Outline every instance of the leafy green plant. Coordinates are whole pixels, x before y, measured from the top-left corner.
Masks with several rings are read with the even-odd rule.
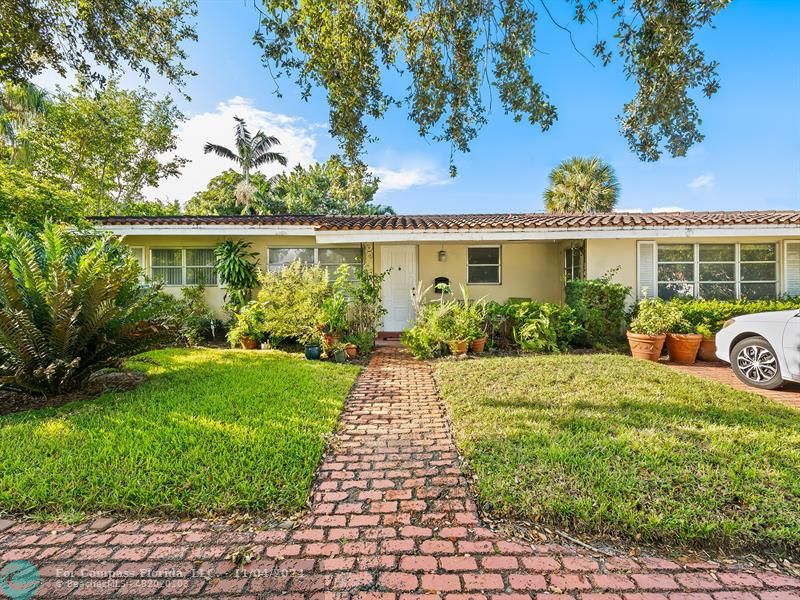
[[[364,355],[370,354],[374,350],[376,337],[372,331],[366,330],[358,332],[352,333],[345,336],[345,342],[351,343],[357,347],[359,354]]]
[[[36,394],[51,394],[67,392],[80,387],[98,370],[119,365],[122,359],[155,346],[165,339],[166,330],[159,325],[157,290],[141,283],[141,270],[123,243],[110,235],[85,235],[71,231],[65,226],[46,223],[42,232],[35,237],[8,229],[3,233],[0,254],[0,385]]]
[[[509,302],[494,309],[494,314],[501,317],[505,322],[503,330],[522,350],[530,352],[559,352],[567,350],[575,338],[583,329],[577,321],[573,310],[569,307],[563,307],[549,303],[541,303],[529,301],[521,302]]]
[[[710,337],[721,329],[725,321],[736,316],[747,314],[785,310],[800,309],[800,298],[790,298],[767,300],[750,300],[746,299],[730,300],[702,299],[672,299],[669,303],[675,305],[696,331]]]
[[[263,273],[259,279],[261,287],[258,297],[258,304],[264,309],[266,331],[273,340],[294,339],[304,344],[319,338],[319,326],[323,323],[324,315],[322,307],[325,299],[330,292],[326,271],[316,265],[304,265],[297,261],[279,271]]]
[[[655,336],[672,332],[682,332],[689,326],[681,311],[676,304],[666,302],[659,298],[644,298],[637,304],[635,316],[630,324],[629,330],[635,334]]]
[[[382,325],[382,320],[387,311],[383,306],[382,297],[382,291],[383,283],[389,271],[374,273],[365,269],[355,269],[353,281],[348,276],[346,292],[350,300],[347,315],[347,327],[348,335],[356,337],[361,343],[355,342],[360,353],[367,354],[374,348],[376,337]]]
[[[344,334],[348,325],[347,316],[351,300],[348,294],[350,286],[350,273],[348,265],[342,265],[337,269],[335,279],[329,293],[322,302],[323,322],[329,332],[340,336]]]
[[[592,346],[604,345],[621,338],[624,330],[626,301],[631,292],[631,288],[611,281],[619,268],[615,268],[596,279],[566,281],[565,287],[565,303],[574,310],[576,318],[583,328],[583,332],[578,337],[577,342],[583,345]]]
[[[249,301],[253,289],[258,282],[257,252],[250,252],[251,242],[240,240],[235,241],[225,240],[217,245],[214,249],[217,273],[221,284],[226,287],[225,298],[229,311],[234,312],[242,307]]]
[[[266,315],[265,309],[256,302],[250,302],[234,315],[234,324],[229,330],[226,337],[233,348],[244,339],[250,339],[260,342],[264,340],[267,334]]]

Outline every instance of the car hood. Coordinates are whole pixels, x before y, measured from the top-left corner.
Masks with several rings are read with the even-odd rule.
[[[735,322],[785,322],[800,313],[797,309],[793,309],[789,310],[757,313],[738,316],[734,317]]]

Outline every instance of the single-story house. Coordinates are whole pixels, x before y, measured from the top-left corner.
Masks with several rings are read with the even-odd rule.
[[[710,298],[758,298],[800,295],[800,211],[549,214],[478,214],[398,216],[325,216],[303,215],[236,216],[105,217],[94,220],[98,227],[123,236],[148,274],[164,282],[166,290],[178,292],[182,286],[205,282],[210,305],[220,311],[224,295],[214,272],[213,247],[225,238],[251,241],[262,269],[277,270],[296,260],[334,268],[344,263],[389,273],[384,284],[385,331],[397,332],[405,328],[413,317],[412,294],[440,282],[448,282],[456,292],[463,283],[471,297],[505,301],[509,298],[526,298],[557,303],[563,301],[564,279],[599,277],[616,268],[615,280],[632,288],[634,296],[655,295],[665,298],[678,294]]]

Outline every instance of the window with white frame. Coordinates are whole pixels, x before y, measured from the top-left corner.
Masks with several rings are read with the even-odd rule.
[[[151,275],[154,279],[162,281],[166,285],[217,285],[217,278],[213,249],[207,248],[195,248],[179,249],[153,248],[151,252]]]
[[[493,247],[481,246],[481,247],[468,247],[467,283],[472,284],[500,284],[501,280],[500,246]]]
[[[143,269],[145,268],[144,251],[144,247],[130,247],[131,254],[136,260],[140,268]]]
[[[777,252],[775,244],[716,243],[712,244],[658,244],[657,255],[658,296],[665,299],[677,296],[722,299],[731,299],[739,297],[756,298],[771,298],[777,295]]]
[[[327,269],[328,276],[331,281],[335,278],[337,269],[342,265],[348,265],[352,273],[362,265],[362,252],[360,247],[353,247],[321,248],[315,247],[295,248],[281,247],[281,248],[268,248],[268,269],[272,272],[278,271],[298,260],[304,264],[315,264]]]
[[[566,281],[576,280],[584,278],[584,258],[585,254],[583,245],[574,245],[564,249],[564,276]]]

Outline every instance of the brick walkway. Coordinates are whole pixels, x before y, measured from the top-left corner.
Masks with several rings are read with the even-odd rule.
[[[692,365],[682,365],[665,361],[663,363],[671,368],[693,376],[714,380],[740,390],[758,394],[783,403],[789,406],[800,409],[800,384],[790,383],[777,390],[762,390],[746,385],[737,378],[728,364],[721,362],[709,362],[699,361]]]
[[[378,351],[353,389],[342,417],[342,431],[322,466],[313,499],[313,508],[298,528],[257,531],[201,521],[124,521],[102,520],[74,527],[0,522],[0,562],[25,558],[38,566],[44,582],[35,597],[122,596],[201,596],[213,598],[367,598],[402,600],[425,597],[458,600],[538,598],[544,600],[783,600],[800,599],[800,579],[767,572],[755,572],[707,563],[684,565],[658,558],[598,557],[575,545],[531,545],[508,540],[480,525],[474,503],[469,494],[428,365],[411,360],[393,348]],[[239,571],[228,557],[244,546],[257,556]]]

